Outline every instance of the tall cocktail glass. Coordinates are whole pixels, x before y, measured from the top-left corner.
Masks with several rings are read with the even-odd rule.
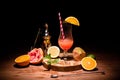
[[[66,60],[68,56],[68,50],[72,47],[74,40],[73,41],[72,30],[72,25],[68,23],[65,22],[61,25],[63,25],[63,31],[60,30],[60,32],[58,40],[58,44],[60,48],[64,51],[63,53],[63,57],[62,55],[63,59],[65,59]]]

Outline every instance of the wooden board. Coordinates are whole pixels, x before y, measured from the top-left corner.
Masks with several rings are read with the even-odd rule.
[[[51,64],[50,66],[44,63],[44,65],[43,63],[44,67],[48,68],[46,69],[51,69],[55,71],[72,71],[79,70],[83,67],[81,67],[81,62],[79,61],[75,61],[72,56],[72,53],[68,53],[68,60],[66,61],[62,59],[58,62],[60,63],[55,64]],[[60,55],[61,59],[63,55],[61,52]]]
[[[80,62],[81,61],[76,61],[72,60],[68,61],[61,60],[60,62],[56,64],[52,64],[51,67],[52,70],[59,71],[69,71],[80,70],[82,68]]]

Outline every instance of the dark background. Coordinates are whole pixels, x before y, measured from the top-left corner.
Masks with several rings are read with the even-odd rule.
[[[57,41],[59,34],[59,25],[58,12],[61,12],[61,16],[63,20],[67,17],[69,16],[73,16],[77,18],[80,22],[80,27],[73,26],[73,32],[74,42],[73,49],[75,46],[79,46],[89,51],[94,51],[98,50],[107,51],[113,51],[117,52],[120,49],[119,44],[119,31],[117,23],[118,15],[117,17],[118,11],[118,5],[116,3],[110,2],[81,2],[71,1],[67,2],[60,0],[62,1],[46,1],[38,2],[37,4],[32,2],[13,2],[15,3],[9,2],[2,2],[3,6],[1,6],[1,16],[0,14],[1,19],[0,40],[1,38],[0,47],[1,47],[0,51],[1,51],[0,55],[13,54],[15,54],[19,52],[24,53],[30,50],[30,48],[33,44],[37,34],[38,28],[42,29],[41,30],[36,47],[41,47],[42,39],[42,38],[44,34],[44,23],[48,23],[49,28],[49,32],[52,37],[51,40],[52,45],[58,45]]]

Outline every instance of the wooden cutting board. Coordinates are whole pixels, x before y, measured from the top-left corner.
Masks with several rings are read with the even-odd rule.
[[[81,64],[81,62],[79,61],[75,61],[72,56],[72,53],[69,53],[68,56],[68,60],[66,61],[65,62],[62,58],[59,63],[55,64],[48,65],[44,63],[43,66],[47,68],[47,69],[51,69],[55,71],[73,71],[82,69]],[[63,55],[61,52],[59,57],[62,57]]]

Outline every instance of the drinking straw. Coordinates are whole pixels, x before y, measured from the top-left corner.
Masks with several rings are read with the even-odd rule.
[[[58,14],[60,23],[60,30],[62,34],[62,39],[66,38],[65,37],[64,33],[63,28],[61,17],[60,11]]]

